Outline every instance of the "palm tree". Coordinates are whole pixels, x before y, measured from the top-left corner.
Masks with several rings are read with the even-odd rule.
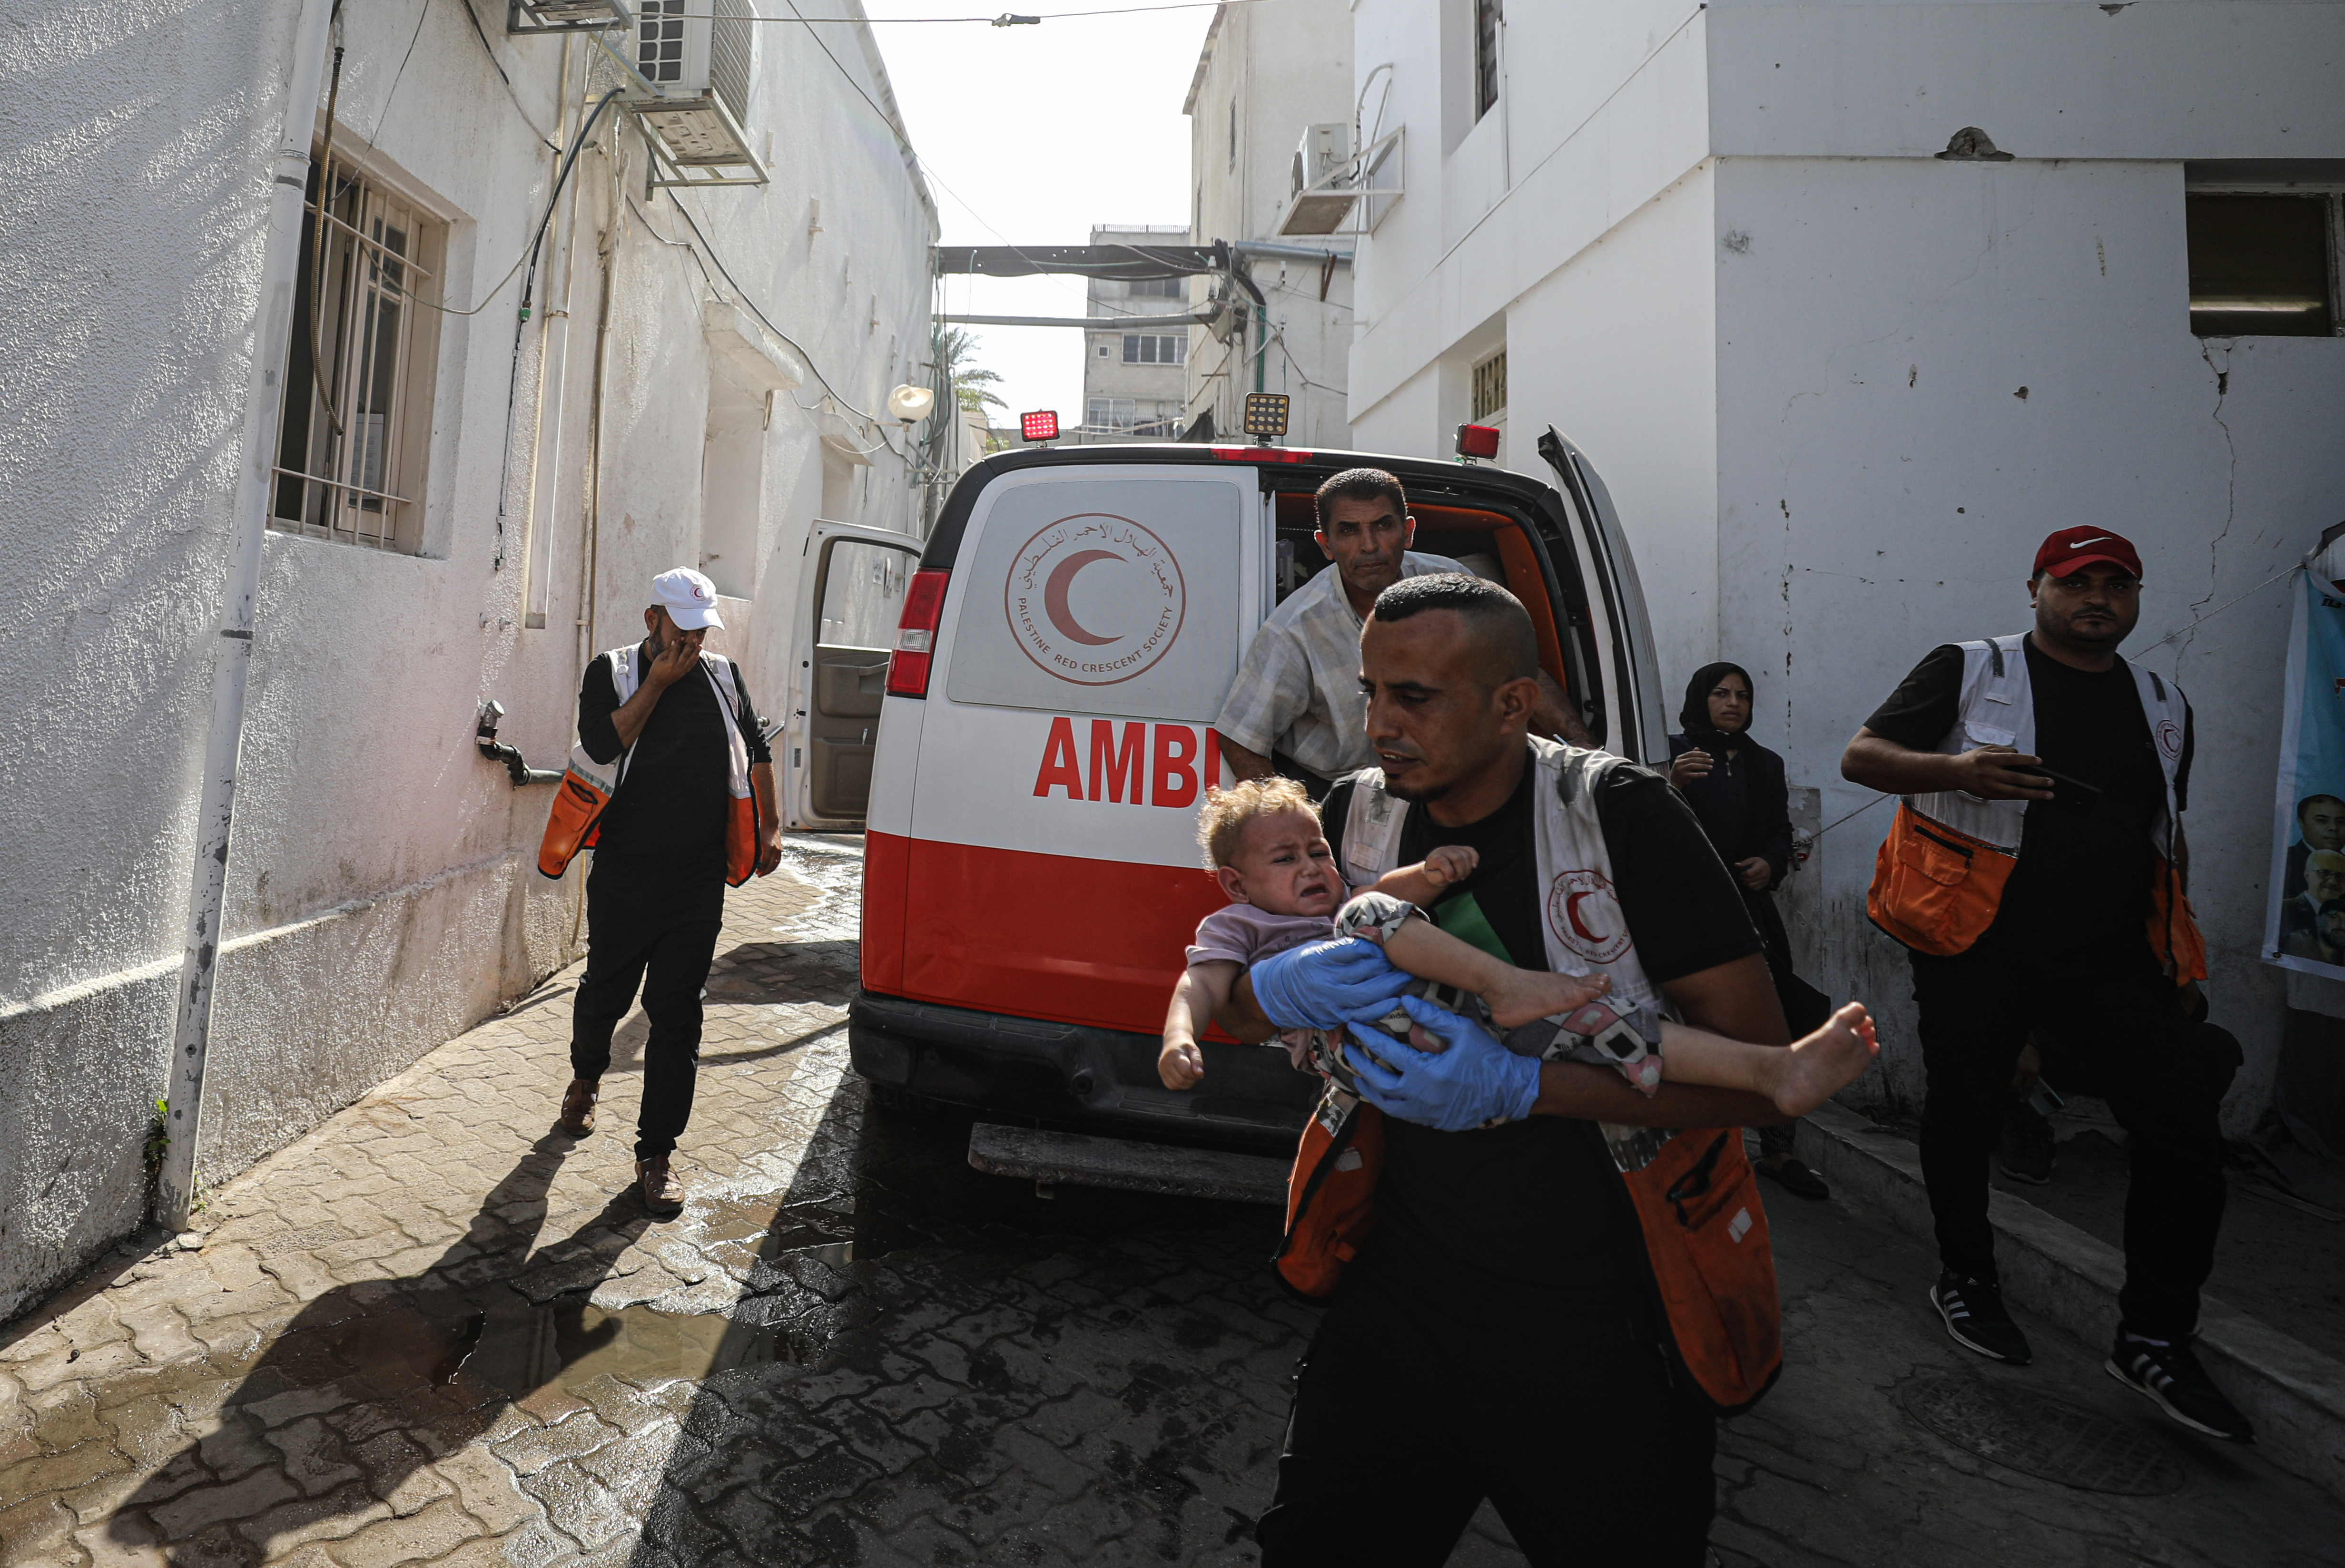
[[[990,389],[1002,380],[998,372],[967,364],[976,349],[975,340],[965,328],[957,326],[943,328],[937,339],[938,362],[942,366],[960,410],[984,416],[987,407],[1006,409],[1007,405]]]

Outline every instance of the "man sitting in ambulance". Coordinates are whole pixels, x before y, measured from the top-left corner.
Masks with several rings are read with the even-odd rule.
[[[1400,481],[1386,470],[1364,467],[1341,471],[1322,484],[1315,498],[1318,527],[1314,538],[1335,569],[1320,572],[1272,612],[1247,650],[1215,725],[1223,755],[1240,782],[1279,774],[1302,781],[1315,800],[1325,796],[1333,780],[1374,762],[1365,728],[1365,701],[1359,689],[1358,650],[1363,622],[1382,590],[1405,578],[1436,572],[1468,572],[1457,560],[1409,551],[1416,527]],[[1587,744],[1585,731],[1553,680],[1542,675],[1533,730]]]

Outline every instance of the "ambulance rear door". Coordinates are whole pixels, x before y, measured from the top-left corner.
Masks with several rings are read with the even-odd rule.
[[[1227,780],[1212,728],[1245,648],[1269,607],[1270,517],[1254,466],[1226,462],[1083,461],[1017,468],[991,481],[975,501],[950,569],[919,733],[903,910],[901,996],[987,1012],[1153,1034],[1197,920],[1223,901],[1200,864],[1194,822],[1203,788]]]
[[[1631,761],[1665,764],[1668,757],[1668,713],[1649,615],[1632,555],[1608,490],[1582,451],[1550,426],[1538,440],[1538,450],[1555,474],[1568,514],[1566,534],[1587,593],[1587,612],[1608,690],[1606,748]]]
[[[860,827],[866,816],[888,666],[909,581],[916,569],[922,542],[904,533],[817,521],[805,545],[809,563],[801,576],[784,737],[777,737],[776,760],[784,773],[778,795],[787,824],[793,828],[843,829]]]

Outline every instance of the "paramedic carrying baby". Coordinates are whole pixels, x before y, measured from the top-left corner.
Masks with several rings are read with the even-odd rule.
[[[574,1138],[592,1131],[600,1079],[609,1065],[614,1030],[634,1004],[639,985],[648,1021],[635,1154],[644,1201],[656,1216],[680,1212],[685,1190],[670,1162],[692,1110],[703,1017],[701,996],[719,935],[726,887],[773,871],[781,855],[771,756],[736,663],[701,649],[707,630],[722,630],[713,582],[697,572],[677,567],[654,578],[643,642],[603,653],[587,667],[580,696],[578,728],[582,748],[598,764],[618,763],[616,784],[594,827],[595,856],[586,883],[587,966],[575,996],[572,1053],[573,1074],[557,1127]]]
[[[1781,1367],[1778,1306],[1764,1216],[1738,1129],[1782,1119],[1767,1099],[1741,1091],[1664,1083],[1650,1099],[1611,1069],[1514,1055],[1475,1025],[1410,996],[1402,1006],[1446,1047],[1436,1054],[1380,1037],[1374,1061],[1345,1049],[1364,1097],[1325,1150],[1329,1176],[1290,1219],[1281,1274],[1334,1280],[1325,1315],[1301,1364],[1273,1504],[1258,1526],[1264,1565],[1442,1563],[1486,1496],[1531,1563],[1697,1568],[1707,1556],[1716,1413],[1755,1401]],[[1608,976],[1609,995],[1741,1040],[1784,1044],[1786,1029],[1761,946],[1736,885],[1684,803],[1658,774],[1614,756],[1536,738],[1528,732],[1538,689],[1535,635],[1524,607],[1499,586],[1469,576],[1428,574],[1396,583],[1376,600],[1357,652],[1375,765],[1338,783],[1322,808],[1325,832],[1346,881],[1360,885],[1448,844],[1476,850],[1475,870],[1426,914],[1446,930],[1524,968]],[[1223,1021],[1244,1039],[1380,1018],[1408,983],[1372,944],[1328,941],[1263,959],[1241,977]],[[1375,1221],[1320,1229],[1310,1206],[1348,1188]],[[1297,1247],[1323,1254],[1290,1272]]]
[[[1356,673],[1362,622],[1382,590],[1407,577],[1467,570],[1454,559],[1410,551],[1416,527],[1400,481],[1386,470],[1363,467],[1339,472],[1322,484],[1315,494],[1316,545],[1332,565],[1290,593],[1263,623],[1248,648],[1214,726],[1232,771],[1240,781],[1279,774],[1300,780],[1315,800],[1325,794],[1331,780],[1374,762]],[[1579,733],[1579,721],[1550,680],[1541,683],[1539,733]]]

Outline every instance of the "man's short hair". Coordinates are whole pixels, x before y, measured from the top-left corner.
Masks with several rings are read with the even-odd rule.
[[[2309,809],[2316,804],[2328,803],[2345,811],[2345,800],[2334,794],[2317,794],[2306,797],[2299,801],[2295,810],[2296,818],[2301,824]]]
[[[1346,500],[1379,500],[1388,501],[1397,518],[1407,518],[1408,511],[1404,487],[1395,475],[1380,469],[1364,466],[1343,470],[1325,481],[1315,494],[1316,526],[1325,532],[1330,510],[1335,501]]]
[[[1477,659],[1490,688],[1517,679],[1535,679],[1539,673],[1538,642],[1530,617],[1519,600],[1499,584],[1463,573],[1432,573],[1406,578],[1381,592],[1371,612],[1378,622],[1392,623],[1434,610],[1457,612],[1477,647]]]

